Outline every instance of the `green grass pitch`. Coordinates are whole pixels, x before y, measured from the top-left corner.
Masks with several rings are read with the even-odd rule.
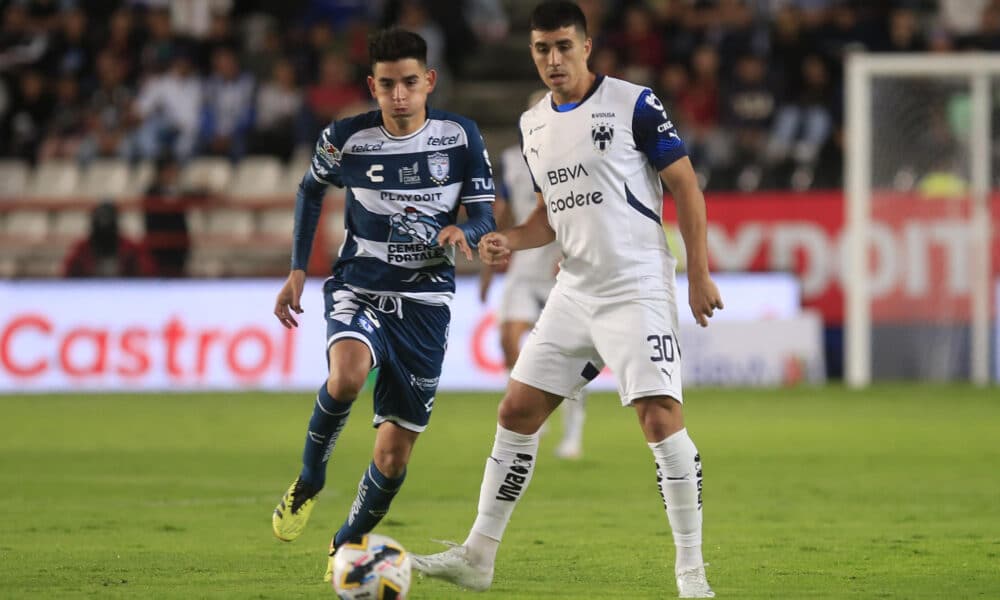
[[[293,544],[278,542],[270,532],[270,511],[295,475],[312,400],[308,394],[250,394],[25,396],[0,398],[0,598],[35,597],[280,598],[333,597],[321,580],[329,537],[344,517],[371,451],[370,396],[361,399],[331,461],[328,482],[306,533]],[[835,387],[764,391],[693,389],[688,392],[687,420],[705,463],[705,550],[710,580],[720,598],[1000,598],[1000,391],[962,386],[892,385],[854,393]],[[552,457],[559,427],[544,437],[534,481],[515,513],[499,556],[494,587],[482,598],[675,598],[672,574],[673,544],[655,485],[653,463],[631,410],[620,408],[616,397],[599,393],[589,401],[584,459],[565,463]],[[379,529],[418,553],[438,550],[432,538],[462,540],[473,519],[483,465],[492,443],[498,394],[440,394],[429,431],[418,442],[405,487]],[[415,579],[410,598],[438,600],[473,596],[439,582]]]

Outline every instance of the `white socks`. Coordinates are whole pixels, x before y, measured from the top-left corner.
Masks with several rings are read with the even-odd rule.
[[[480,495],[477,517],[465,543],[470,561],[476,566],[492,566],[501,539],[518,500],[527,488],[533,473],[538,452],[539,434],[524,435],[506,429],[498,424],[494,446],[486,464]]]
[[[654,456],[657,468],[657,481],[666,510],[677,550],[675,570],[702,566],[702,513],[701,508],[702,468],[699,454],[685,428],[659,442],[649,444]]]
[[[563,434],[563,443],[573,444],[577,448],[581,447],[582,441],[583,430],[585,419],[585,406],[587,394],[585,390],[581,390],[575,398],[568,398],[562,402]]]

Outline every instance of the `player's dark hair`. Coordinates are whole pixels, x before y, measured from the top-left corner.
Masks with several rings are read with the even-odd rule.
[[[587,30],[586,17],[578,5],[573,2],[557,0],[543,2],[537,5],[531,14],[531,30],[552,31],[565,27],[573,26],[586,36]]]
[[[378,62],[390,62],[410,58],[418,60],[422,65],[426,65],[427,47],[425,40],[419,34],[397,28],[381,30],[369,36],[368,45],[369,60],[371,68]]]

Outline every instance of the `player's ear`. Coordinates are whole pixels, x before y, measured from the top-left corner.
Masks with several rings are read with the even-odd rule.
[[[371,74],[366,79],[370,94],[373,99],[376,98],[376,89],[375,87],[376,83],[374,78]]]
[[[593,46],[593,42],[592,38],[588,36],[585,40],[583,45],[584,51],[585,59],[589,60]]]
[[[428,86],[427,93],[430,94],[434,90],[436,83],[437,78],[437,74],[436,70],[432,69],[427,69],[425,75]]]

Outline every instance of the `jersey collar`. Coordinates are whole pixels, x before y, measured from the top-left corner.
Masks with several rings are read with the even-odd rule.
[[[580,101],[573,103],[569,103],[561,105],[556,105],[554,99],[550,98],[550,104],[552,109],[557,112],[569,112],[581,105],[594,94],[602,82],[605,76],[601,74],[597,74],[591,87]]]
[[[392,140],[408,140],[418,135],[426,129],[430,121],[430,114],[431,110],[428,105],[426,108],[425,120],[421,127],[412,133],[404,136],[398,136],[392,135],[384,125],[384,119],[380,109],[378,112],[378,125],[383,135]]]

